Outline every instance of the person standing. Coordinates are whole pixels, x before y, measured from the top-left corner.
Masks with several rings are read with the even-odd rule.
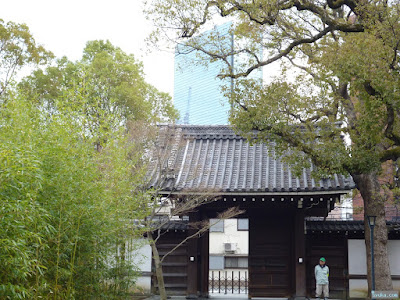
[[[324,257],[320,257],[319,264],[315,266],[316,291],[316,296],[319,300],[322,293],[324,297],[324,299],[328,299],[329,295],[329,268],[326,264],[326,261]]]

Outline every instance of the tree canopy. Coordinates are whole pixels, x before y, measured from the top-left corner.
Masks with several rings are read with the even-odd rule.
[[[154,123],[161,121],[173,120],[177,114],[173,107],[170,96],[157,90],[145,81],[142,64],[135,59],[133,55],[127,54],[119,48],[114,46],[108,41],[89,41],[83,51],[82,59],[76,62],[69,61],[66,57],[56,60],[54,65],[48,67],[44,70],[39,69],[19,83],[20,91],[30,98],[45,106],[49,110],[54,110],[54,99],[64,99],[65,105],[81,102],[83,111],[88,117],[90,123],[88,130],[93,133],[97,130],[102,129],[109,131],[128,121],[140,121]]]
[[[1,18],[0,20],[0,100],[4,98],[4,93],[12,81],[14,76],[18,70],[27,65],[32,65],[43,64],[53,57],[52,53],[44,49],[44,47],[37,44],[30,32],[28,27],[24,24],[20,24],[12,22],[5,23]]]

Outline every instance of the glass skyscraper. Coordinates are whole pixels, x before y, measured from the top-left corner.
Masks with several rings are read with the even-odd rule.
[[[192,48],[182,45],[178,45],[176,49],[175,60],[174,91],[174,103],[175,107],[180,113],[178,124],[207,125],[224,125],[228,123],[230,108],[230,103],[221,90],[222,85],[226,86],[228,91],[233,87],[234,81],[228,78],[222,80],[217,77],[223,67],[227,67],[219,60],[206,64],[204,59],[198,52]],[[213,51],[224,51],[229,54],[234,44],[234,37],[230,30],[233,23],[229,22],[219,26],[214,27],[214,29],[203,33],[199,38],[202,43],[206,42],[206,49]],[[262,70],[258,69],[249,76],[255,79],[262,79]],[[233,67],[235,62],[232,57],[228,57],[230,63]],[[246,58],[235,58],[235,60],[245,59]],[[262,57],[262,50],[260,47],[260,54]]]
[[[231,85],[231,79],[226,79],[222,80],[217,77],[223,65],[220,61],[213,62],[203,66],[198,52],[189,47],[178,45],[176,50],[175,61],[174,92],[174,105],[181,115],[178,124],[209,125],[221,125],[228,124],[230,105],[228,100],[223,94],[220,87],[225,84]],[[211,39],[211,34],[216,35],[220,38],[219,42],[214,39],[215,45],[211,43],[206,47],[216,47],[218,42],[223,47],[227,47],[227,52],[232,48],[233,37],[229,32],[232,23],[226,23],[202,34],[200,38]]]

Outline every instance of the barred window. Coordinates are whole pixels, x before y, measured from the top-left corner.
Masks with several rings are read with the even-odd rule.
[[[225,268],[248,268],[248,257],[225,257]]]

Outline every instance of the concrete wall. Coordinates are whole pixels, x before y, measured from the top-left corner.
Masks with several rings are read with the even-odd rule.
[[[366,249],[364,240],[353,240],[349,239],[348,242],[348,257],[349,275],[366,275],[367,273]],[[388,240],[388,251],[390,263],[391,273],[393,275],[400,275],[400,240]],[[368,293],[368,287],[366,279],[349,279],[349,289],[350,297],[359,298],[366,298]],[[400,290],[400,280],[396,280],[398,281],[393,281],[394,290]]]
[[[240,255],[248,255],[249,247],[248,236],[249,238],[249,231],[237,231],[237,219],[228,219],[224,221],[224,232],[210,232],[209,237],[210,238],[209,242],[210,246],[209,251],[211,255],[215,254],[219,254],[221,255],[225,254],[224,243],[235,243],[237,246],[237,251],[233,254]]]

